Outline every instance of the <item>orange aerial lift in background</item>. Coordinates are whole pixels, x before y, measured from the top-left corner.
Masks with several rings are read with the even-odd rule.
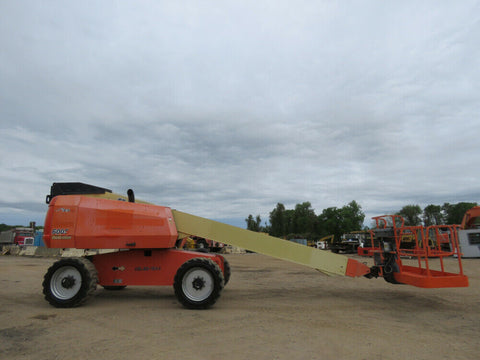
[[[480,226],[479,222],[480,218],[480,206],[475,206],[467,211],[464,215],[458,233],[460,248],[462,252],[462,256],[468,258],[480,258]]]
[[[460,224],[461,229],[471,229],[479,227],[478,222],[478,221],[480,217],[480,206],[475,206],[465,212],[461,225]]]
[[[397,241],[396,232],[386,228],[379,236],[381,248],[374,256],[375,265],[370,267],[351,258],[217,222],[181,212],[170,208],[137,201],[132,190],[128,190],[127,197],[113,193],[107,189],[80,183],[54,183],[47,198],[49,206],[45,220],[44,241],[47,246],[52,248],[113,249],[109,252],[80,258],[64,258],[56,262],[48,269],[43,282],[43,290],[46,300],[52,305],[58,307],[72,307],[81,305],[92,295],[98,284],[109,290],[119,290],[131,285],[173,285],[176,297],[186,308],[203,309],[213,306],[230,277],[230,266],[222,255],[183,250],[176,247],[185,237],[194,236],[240,247],[249,250],[311,267],[328,274],[350,276],[383,277],[391,283],[400,283],[423,287],[453,287],[468,286],[468,279],[463,273],[457,239],[451,237],[452,253],[458,254],[459,273],[447,272],[443,266],[438,271],[430,268],[426,259],[429,255],[439,256],[442,261],[446,253],[431,252],[423,246],[424,238],[416,238],[418,245],[415,255],[418,259],[418,267],[404,265],[401,260],[402,255],[412,255],[404,252]]]

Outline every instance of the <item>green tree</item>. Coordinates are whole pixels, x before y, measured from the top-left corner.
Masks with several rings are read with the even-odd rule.
[[[343,232],[345,233],[362,230],[365,217],[365,215],[362,211],[361,206],[354,200],[347,205],[346,205],[339,210],[341,215]]]
[[[302,234],[312,234],[315,228],[316,216],[313,209],[311,207],[311,202],[304,202],[304,203],[296,205],[293,215],[293,233]]]
[[[294,231],[294,215],[295,211],[291,209],[287,209],[285,212],[285,230],[283,236],[287,236],[288,234],[292,234]]]
[[[433,205],[433,204],[425,207],[423,211],[423,220],[424,226],[436,225],[440,225],[444,224],[444,218],[442,212],[442,207],[439,205]]]
[[[249,230],[257,232],[261,231],[261,219],[260,215],[257,215],[255,218],[250,214],[245,220],[247,224],[247,230]]]
[[[271,211],[269,215],[270,227],[270,235],[278,237],[282,237],[286,234],[287,224],[286,210],[284,205],[278,202],[276,208]]]
[[[0,232],[4,231],[9,230],[13,227],[12,226],[4,224],[3,222],[1,225],[0,223]]]
[[[335,239],[339,239],[343,233],[342,225],[342,221],[341,211],[335,207],[329,207],[331,208],[324,209],[318,217],[319,222],[320,236],[324,236],[332,234],[335,236]]]
[[[401,215],[404,219],[405,221],[405,225],[410,226],[416,226],[421,225],[421,220],[420,215],[422,214],[422,210],[420,206],[418,205],[405,205],[397,214],[397,215]]]
[[[461,202],[453,205],[446,202],[442,207],[443,212],[444,210],[445,222],[447,224],[460,224],[466,211],[477,205],[474,201],[473,203],[467,202]]]

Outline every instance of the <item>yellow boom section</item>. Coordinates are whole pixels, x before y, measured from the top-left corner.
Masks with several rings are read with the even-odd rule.
[[[336,274],[338,275],[361,276],[369,272],[369,268],[365,265],[345,256],[332,253],[292,242],[260,233],[254,232],[211,220],[178,211],[172,209],[173,215],[177,229],[180,238],[193,235],[235,246],[258,253],[304,265],[313,268],[330,275]]]

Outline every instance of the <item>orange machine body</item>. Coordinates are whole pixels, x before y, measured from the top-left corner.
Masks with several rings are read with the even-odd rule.
[[[136,250],[122,251],[98,255],[94,256],[92,260],[98,272],[99,284],[103,286],[116,286],[145,285],[149,286],[160,285],[158,286],[173,285],[175,274],[182,264],[191,259],[200,257],[209,259],[217,263],[221,270],[225,272],[224,262],[224,258],[218,254],[199,253],[192,251],[186,251],[174,249],[153,249],[151,250]]]
[[[174,220],[170,208],[148,204],[135,203],[78,195],[61,195],[51,199],[46,217],[44,233],[44,243],[51,248],[105,249],[145,249],[174,248],[178,235]]]

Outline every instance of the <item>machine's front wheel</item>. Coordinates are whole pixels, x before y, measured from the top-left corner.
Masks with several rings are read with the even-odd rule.
[[[222,271],[216,263],[209,259],[200,257],[187,260],[178,270],[174,279],[174,285],[175,294],[182,305],[191,309],[205,309],[210,307],[217,301],[224,286],[224,277]]]
[[[47,301],[53,306],[61,308],[75,307],[84,303],[95,291],[98,280],[97,272],[92,262],[84,258],[66,258],[55,262],[48,270],[44,277],[43,286],[43,292]]]

